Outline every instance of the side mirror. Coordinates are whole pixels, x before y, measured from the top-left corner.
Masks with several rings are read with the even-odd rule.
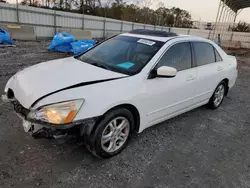
[[[166,66],[163,66],[159,67],[156,71],[157,77],[169,77],[167,78],[171,77],[175,77],[177,73],[177,70],[175,68]]]

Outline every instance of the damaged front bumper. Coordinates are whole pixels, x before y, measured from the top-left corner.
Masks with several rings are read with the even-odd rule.
[[[70,123],[64,124],[53,124],[33,119],[28,119],[27,117],[30,112],[30,110],[25,108],[15,99],[9,99],[6,94],[1,96],[3,102],[7,102],[12,104],[17,115],[22,119],[24,131],[29,133],[35,138],[44,138],[55,139],[68,138],[73,136],[76,137],[80,137],[82,136],[91,134],[92,131],[99,117],[88,118],[88,119],[74,121]]]
[[[85,135],[86,134],[90,133],[94,126],[98,118],[96,117],[94,118],[90,118],[82,120],[71,122],[73,123],[59,125],[55,124],[51,124],[49,123],[32,120],[28,120],[23,117],[21,117],[23,120],[23,126],[25,131],[31,133],[31,135],[35,138],[42,138],[57,139],[66,138],[77,137],[81,137]]]

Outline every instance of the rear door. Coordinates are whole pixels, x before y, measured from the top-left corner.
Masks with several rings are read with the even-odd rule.
[[[212,44],[204,42],[192,42],[192,46],[194,51],[194,60],[197,71],[197,84],[195,90],[194,100],[196,104],[205,102],[206,101],[211,97],[216,87],[219,83],[221,81],[224,79],[222,74],[224,70],[225,66],[223,61],[220,55],[217,50],[216,50]]]

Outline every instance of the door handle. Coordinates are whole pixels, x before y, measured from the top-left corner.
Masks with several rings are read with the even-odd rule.
[[[195,77],[190,75],[190,76],[187,77],[187,81],[190,81],[195,79]]]
[[[223,67],[219,66],[217,69],[217,71],[222,71],[223,69]]]

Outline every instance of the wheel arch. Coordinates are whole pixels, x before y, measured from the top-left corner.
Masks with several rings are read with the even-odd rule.
[[[107,111],[106,111],[104,115],[109,112],[118,108],[124,108],[130,111],[132,114],[135,121],[135,127],[132,129],[137,132],[138,132],[140,127],[140,114],[138,110],[134,105],[126,103],[122,104],[120,104],[115,106],[111,108]]]
[[[227,95],[229,90],[229,79],[227,78],[225,78],[219,83],[224,82],[226,85],[226,91],[225,95]]]

